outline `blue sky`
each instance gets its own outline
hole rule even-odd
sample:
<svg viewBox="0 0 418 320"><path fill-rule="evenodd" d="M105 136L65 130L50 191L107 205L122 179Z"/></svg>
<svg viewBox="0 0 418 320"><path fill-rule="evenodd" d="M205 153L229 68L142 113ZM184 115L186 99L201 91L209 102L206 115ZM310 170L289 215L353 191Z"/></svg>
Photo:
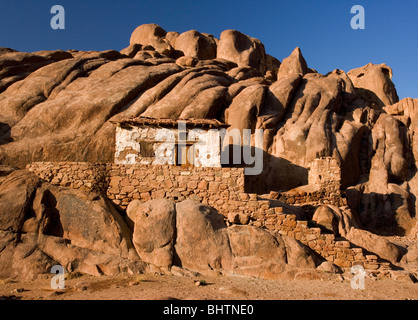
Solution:
<svg viewBox="0 0 418 320"><path fill-rule="evenodd" d="M129 45L130 35L137 25L155 22L168 31L182 32L193 29L219 37L222 31L228 29L236 29L253 37L259 38L264 44L268 53L281 60L289 55L296 46L301 47L302 52L310 67L324 74L337 68L347 71L371 62L376 64L387 63L393 70L395 84L400 98L409 97L418 98L418 64L416 60L418 53L418 0L391 1L383 0L305 0L301 1L261 0L215 0L209 1L193 0L156 0L152 1L132 0L113 1L75 0L0 0L0 46L13 48L22 51L31 52L41 50L63 49L94 50L121 49ZM64 6L66 13L66 30L51 30L50 21L53 16L50 12L51 7L57 4ZM353 30L349 25L353 16L350 12L351 6L361 4L366 12L366 30Z"/></svg>

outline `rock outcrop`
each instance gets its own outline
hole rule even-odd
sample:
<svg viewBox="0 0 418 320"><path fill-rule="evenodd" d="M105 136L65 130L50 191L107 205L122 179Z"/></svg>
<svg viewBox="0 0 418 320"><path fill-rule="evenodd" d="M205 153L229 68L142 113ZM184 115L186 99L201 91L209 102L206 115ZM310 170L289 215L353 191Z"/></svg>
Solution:
<svg viewBox="0 0 418 320"><path fill-rule="evenodd" d="M33 161L78 161L106 163L114 161L115 129L114 122L131 117L141 116L176 119L209 118L226 122L233 129L263 129L263 173L246 179L246 191L259 194L291 190L308 184L308 174L312 163L316 158L333 157L341 168L341 190L347 200L356 227L375 234L416 237L418 182L417 168L418 162L418 100L409 98L399 101L390 66L370 64L347 72L338 69L323 75L310 68L298 47L282 62L267 54L261 41L235 30L224 31L219 38L193 30L182 33L167 32L155 23L138 27L133 33L129 46L121 51L44 51L25 53L0 47L0 165L23 168ZM172 252L188 252L188 234L178 233L172 243L162 238L149 244L138 233L134 238L134 249L124 222L101 195L85 195L51 186L24 171L0 168L0 228L5 249L0 254L4 274L16 274L17 262L23 256L34 260L21 268L34 267L26 274L34 274L37 269L56 262L74 267L82 260L88 264L82 267L92 273L113 273L117 260L127 267L133 262L142 268L146 265L141 258L161 267L170 267ZM209 209L188 208L178 204L176 208L176 229L182 231L183 221L189 219L188 211L201 212L202 231L218 240L206 248L212 253L203 257L183 256L184 264L197 269L201 266L232 271L236 262L232 257L239 248L232 245L231 238L254 242L260 237L275 244L274 256L284 263L274 266L266 266L265 270L288 266L299 259L289 258L290 251L303 252L297 246L243 226L228 228L220 227L214 222ZM315 218L318 224L335 233L345 236L351 235L347 217L340 217L341 209L328 207L319 210ZM94 218L97 224L86 230L76 219ZM380 252L390 261L399 260L399 252ZM74 259L67 259L64 254L55 256L47 249L54 246ZM137 218L133 208L126 220L132 227ZM250 251L240 256L241 262L248 256L257 256L257 252ZM139 219L152 222L152 214L144 213ZM227 248L217 255L218 241ZM143 212L159 212L152 206ZM102 221L111 221L112 231ZM246 270L252 270L251 261Z"/></svg>
<svg viewBox="0 0 418 320"><path fill-rule="evenodd" d="M289 75L295 74L299 74L303 76L308 72L308 67L306 62L301 52L300 48L295 48L295 49L290 56L284 59L279 68L278 75L278 79L284 78Z"/></svg>
<svg viewBox="0 0 418 320"><path fill-rule="evenodd" d="M211 35L206 35L202 34L195 30L191 30L186 32L185 32L176 37L175 44L174 48L182 53L186 56L190 56L199 60L209 60L217 58L217 44L215 38Z"/></svg>
<svg viewBox="0 0 418 320"><path fill-rule="evenodd" d="M220 58L235 62L239 66L249 66L259 71L264 74L266 70L266 55L264 45L258 39L250 37L236 30L227 30L221 33L217 53L217 57Z"/></svg>
<svg viewBox="0 0 418 320"><path fill-rule="evenodd" d="M358 94L368 102L374 103L379 107L391 105L398 102L399 100L395 87L392 81L392 69L385 64L375 65L371 63L363 67L351 70L348 75L356 88Z"/></svg>
<svg viewBox="0 0 418 320"><path fill-rule="evenodd" d="M141 258L165 271L173 265L189 270L205 274L216 272L223 274L232 274L270 279L291 279L301 272L308 270L312 271L319 265L320 261L311 249L292 238L271 233L267 230L247 225L233 225L228 227L225 221L225 217L209 206L188 200L175 204L167 200L151 200L140 206L132 205L136 210L136 221L134 229L134 243Z"/></svg>
<svg viewBox="0 0 418 320"><path fill-rule="evenodd" d="M163 199L153 200L144 203L132 202L128 208L129 216L124 219L108 201L99 194L50 185L30 172L23 170L9 172L0 186L0 205L3 209L0 215L0 278L36 279L38 275L49 273L53 265L62 265L67 272L80 272L96 276L153 271L168 273L173 266L205 274L233 274L271 279L292 279L307 270L314 272L320 261L311 249L292 238L271 233L267 230L247 225L226 225L225 217L209 206L189 200L178 203ZM16 195L16 185L20 193L12 212L7 209L11 196ZM135 221L133 234L124 220L128 218Z"/></svg>
<svg viewBox="0 0 418 320"><path fill-rule="evenodd" d="M53 186L41 181L38 177L22 169L9 174L0 186L0 278L34 279L40 274L49 273L53 265L62 265L68 272L77 271L93 275L114 275L124 272L142 272L146 270L147 265L139 258L131 241L131 233L123 219L108 201L100 195Z"/></svg>
<svg viewBox="0 0 418 320"><path fill-rule="evenodd" d="M152 200L136 208L133 240L136 250L143 261L168 270L172 265L174 254L174 244L176 232L176 208L174 203L168 200L162 199L160 200Z"/></svg>

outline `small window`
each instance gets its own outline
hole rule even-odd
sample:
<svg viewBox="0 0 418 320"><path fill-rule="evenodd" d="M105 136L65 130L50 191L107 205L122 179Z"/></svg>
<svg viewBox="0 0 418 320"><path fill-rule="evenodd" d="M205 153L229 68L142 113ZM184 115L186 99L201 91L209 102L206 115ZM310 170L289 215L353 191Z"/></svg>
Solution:
<svg viewBox="0 0 418 320"><path fill-rule="evenodd" d="M176 144L176 165L179 166L189 166L194 164L194 146L192 145L180 145Z"/></svg>
<svg viewBox="0 0 418 320"><path fill-rule="evenodd" d="M153 149L153 144L149 142L140 142L140 155L143 157L147 157L147 158L156 156L155 155L154 148Z"/></svg>

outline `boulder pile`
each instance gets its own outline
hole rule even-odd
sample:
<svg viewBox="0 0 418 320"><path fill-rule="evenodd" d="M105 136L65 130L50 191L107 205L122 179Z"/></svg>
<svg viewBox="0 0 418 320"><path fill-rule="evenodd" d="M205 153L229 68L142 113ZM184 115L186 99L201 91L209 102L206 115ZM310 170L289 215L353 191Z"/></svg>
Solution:
<svg viewBox="0 0 418 320"><path fill-rule="evenodd" d="M104 196L50 185L25 171L15 170L34 162L59 161L110 163L114 160L115 122L138 116L175 119L208 118L225 122L233 129L264 129L264 165L262 174L247 178L248 191L259 195L274 192L287 192L308 184L310 165L318 158L332 157L338 163L341 173L341 192L357 222L357 228L369 233L346 234L369 250L377 250L389 260L399 260L399 252L386 243L375 241L376 247L367 247L372 235L399 236L417 239L418 182L418 99L407 98L400 101L392 78L393 70L385 64L370 64L347 72L337 69L323 75L310 68L299 47L281 61L266 53L262 41L235 30L226 30L218 37L193 30L182 33L168 32L156 24L145 24L134 30L128 47L122 50L93 51L61 50L27 53L0 47L0 166L0 249L0 275L35 274L47 265L58 263L70 270L78 269L97 274L111 274L123 270L145 270L150 264L165 267L172 265L271 276L276 269L288 268L305 251L281 237L251 226L226 227L209 208L190 204L149 203L141 207L135 216L150 228L139 232L146 236L155 227L161 232L149 242L134 231L132 244L130 231L118 213ZM189 222L203 226L199 231L209 237L202 246L207 254L191 253L189 246L196 246L200 241L196 233L183 231ZM336 222L325 212L318 212L316 218L330 229L336 229ZM308 254L302 266L313 265L313 258ZM164 229L154 220L167 219ZM264 241L270 249L263 252Z"/></svg>

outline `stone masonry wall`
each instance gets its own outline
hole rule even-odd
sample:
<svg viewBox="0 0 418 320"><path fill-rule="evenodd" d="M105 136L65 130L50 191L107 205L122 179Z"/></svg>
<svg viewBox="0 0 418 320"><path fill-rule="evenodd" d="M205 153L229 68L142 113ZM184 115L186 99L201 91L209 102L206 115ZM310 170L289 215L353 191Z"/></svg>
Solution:
<svg viewBox="0 0 418 320"><path fill-rule="evenodd" d="M308 221L296 220L295 215L286 213L286 207L277 205L278 200L270 199L260 200L256 194L249 194L244 192L244 168L205 168L169 166L102 164L63 162L59 163L45 162L29 164L26 168L52 184L71 188L98 192L103 194L121 209L126 209L130 202L135 199L145 202L151 199L166 198L176 201L191 199L212 206L227 218L236 213L248 217L245 222L263 228L295 238L311 248L324 258L343 268L348 268L357 264L363 265L365 269L383 272L389 267L388 262L379 261L377 256L367 253L364 249L356 247L348 241L338 239L332 234L325 234L318 228L308 226ZM345 203L344 198L338 197L334 201L330 198L317 199L315 195L309 193L300 195L282 193L274 196L282 202L298 205L306 203L314 203L321 204L324 200L337 205L341 202ZM328 191L319 190L324 196Z"/></svg>
<svg viewBox="0 0 418 320"><path fill-rule="evenodd" d="M309 204L314 205L329 204L337 206L347 206L347 199L342 195L340 191L330 191L323 189L314 191L310 192L284 192L280 193L278 192L273 192L271 196L274 198L279 200L284 203L292 205L300 205Z"/></svg>
<svg viewBox="0 0 418 320"><path fill-rule="evenodd" d="M320 190L325 190L330 193L339 191L341 186L341 170L340 166L337 161L333 158L329 157L322 158L316 159L311 163L309 172L308 177L309 184L317 186Z"/></svg>
<svg viewBox="0 0 418 320"><path fill-rule="evenodd" d="M309 185L315 189L311 191L291 191L279 193L276 192L273 197L283 202L291 205L308 204L316 205L325 204L330 204L338 206L343 206L347 205L347 200L341 193L341 169L337 161L333 158L329 157L316 159L311 163L308 177Z"/></svg>
<svg viewBox="0 0 418 320"><path fill-rule="evenodd" d="M354 245L345 239L339 238L330 233L324 233L319 227L308 227L308 221L296 220L294 215L286 214L282 208L275 208L270 210L265 217L264 226L271 231L286 235L296 239L308 246L321 256L327 260L342 268L348 268L358 264L369 270L375 270L381 272L387 271L390 267L390 262L379 260L377 256L364 250Z"/></svg>
<svg viewBox="0 0 418 320"><path fill-rule="evenodd" d="M90 191L95 191L103 194L122 210L126 209L130 202L135 199L145 202L151 199L165 198L177 201L191 199L211 206L227 217L230 212L239 212L251 217L257 213L262 213L269 208L269 201L259 200L255 194L248 194L244 192L244 168L204 168L171 166L103 164L65 162L56 163L50 162L39 162L28 165L27 169L33 172L43 179L55 185Z"/></svg>

